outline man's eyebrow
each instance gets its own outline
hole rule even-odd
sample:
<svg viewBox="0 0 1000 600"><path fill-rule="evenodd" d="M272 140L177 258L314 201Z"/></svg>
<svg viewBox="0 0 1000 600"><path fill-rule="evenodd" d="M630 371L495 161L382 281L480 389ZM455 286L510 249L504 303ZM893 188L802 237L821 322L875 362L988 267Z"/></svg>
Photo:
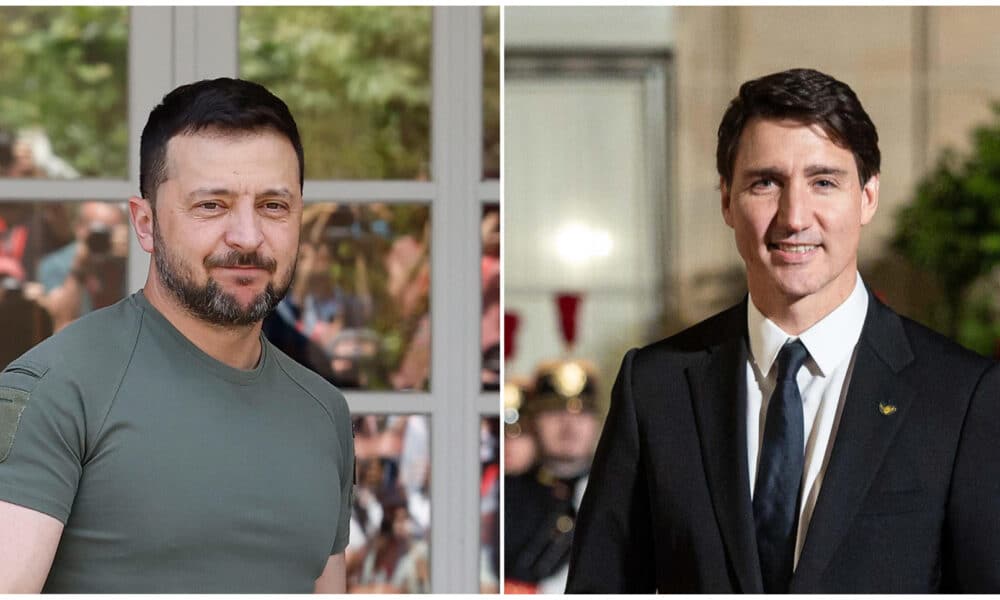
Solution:
<svg viewBox="0 0 1000 600"><path fill-rule="evenodd" d="M758 179L762 178L779 179L783 179L787 176L783 171L775 167L761 167L757 168L747 168L742 171L742 176L745 178Z"/></svg>
<svg viewBox="0 0 1000 600"><path fill-rule="evenodd" d="M237 193L227 188L220 187L216 188L210 187L196 188L188 194L188 198L202 197L207 196L216 196L231 197L237 195ZM285 187L267 189L258 194L257 197L273 197L290 198L294 195Z"/></svg>
<svg viewBox="0 0 1000 600"><path fill-rule="evenodd" d="M741 173L743 177L756 179L761 178L783 179L788 176L784 171L776 167L760 167L758 168L750 168L744 169ZM818 175L829 175L842 177L847 175L848 171L842 168L828 165L816 164L807 166L804 170L804 174L810 177Z"/></svg>
<svg viewBox="0 0 1000 600"><path fill-rule="evenodd" d="M282 187L280 188L276 188L268 189L256 195L258 198L263 197L280 197L289 199L293 197L293 194L286 188Z"/></svg>
<svg viewBox="0 0 1000 600"><path fill-rule="evenodd" d="M805 168L805 173L808 176L823 175L831 175L843 177L847 175L848 171L842 168L819 164L821 165L811 165Z"/></svg>
<svg viewBox="0 0 1000 600"><path fill-rule="evenodd" d="M224 196L229 197L235 195L234 192L226 188L197 188L189 193L186 197L191 198L202 196Z"/></svg>

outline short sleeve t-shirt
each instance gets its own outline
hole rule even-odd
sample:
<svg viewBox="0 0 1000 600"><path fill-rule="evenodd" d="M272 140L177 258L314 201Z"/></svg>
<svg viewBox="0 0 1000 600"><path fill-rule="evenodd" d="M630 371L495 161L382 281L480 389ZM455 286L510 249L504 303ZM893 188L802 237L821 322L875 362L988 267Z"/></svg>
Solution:
<svg viewBox="0 0 1000 600"><path fill-rule="evenodd" d="M10 364L0 376L0 499L51 515L66 524L44 591L69 593L110 592L311 592L330 555L344 551L348 540L354 461L350 416L344 397L329 383L285 356L262 337L263 353L254 370L236 370L208 356L175 329L139 292L108 308L82 318Z"/></svg>

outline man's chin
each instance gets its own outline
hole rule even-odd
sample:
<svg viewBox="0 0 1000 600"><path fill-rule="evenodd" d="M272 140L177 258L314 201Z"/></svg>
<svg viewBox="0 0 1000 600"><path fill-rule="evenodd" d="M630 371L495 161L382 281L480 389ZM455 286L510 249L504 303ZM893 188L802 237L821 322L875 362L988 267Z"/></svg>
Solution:
<svg viewBox="0 0 1000 600"><path fill-rule="evenodd" d="M786 285L777 286L785 300L790 304L792 304L815 295L818 290L816 286L804 285Z"/></svg>
<svg viewBox="0 0 1000 600"><path fill-rule="evenodd" d="M239 327L257 324L272 312L278 301L268 298L269 294L266 287L260 293L252 294L243 289L237 295L217 287L210 293L211 285L207 288L197 290L197 294L190 294L186 297L178 296L182 304L195 316L211 324L222 327Z"/></svg>
<svg viewBox="0 0 1000 600"><path fill-rule="evenodd" d="M825 298L841 301L848 295L854 284L855 276L853 270L844 274L834 276L824 273L780 273L779 276L773 278L770 284L772 288L778 290L789 305L804 300L821 300Z"/></svg>
<svg viewBox="0 0 1000 600"><path fill-rule="evenodd" d="M269 291L274 294L279 302L289 290L288 286L277 288L277 282L269 280L257 281L246 284L234 284L213 279L219 294L226 296L227 302L243 310L247 310L259 302Z"/></svg>
<svg viewBox="0 0 1000 600"><path fill-rule="evenodd" d="M824 286L819 283L820 278L811 274L801 272L793 273L782 272L778 273L772 273L767 284L770 289L775 290L789 303L793 303L821 292Z"/></svg>
<svg viewBox="0 0 1000 600"><path fill-rule="evenodd" d="M235 307L241 311L248 311L262 299L267 287L263 287L258 290L243 289L235 292L223 288L220 293L225 296L227 304Z"/></svg>

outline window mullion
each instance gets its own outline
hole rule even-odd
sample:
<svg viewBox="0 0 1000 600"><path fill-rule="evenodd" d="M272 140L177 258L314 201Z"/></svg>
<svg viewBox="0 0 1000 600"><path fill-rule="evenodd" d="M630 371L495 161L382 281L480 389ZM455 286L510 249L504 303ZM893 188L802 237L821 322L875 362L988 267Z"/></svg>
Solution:
<svg viewBox="0 0 1000 600"><path fill-rule="evenodd" d="M193 79L208 79L220 77L238 77L239 71L239 8L235 6L195 7L194 31L193 35L196 51Z"/></svg>
<svg viewBox="0 0 1000 600"><path fill-rule="evenodd" d="M131 190L117 199L124 201L131 195L139 195L139 150L141 133L150 112L173 86L174 28L173 7L131 7L130 14L128 73L129 140L129 179ZM145 281L149 265L149 256L139 245L134 232L130 232L127 274L127 290L131 293L141 288Z"/></svg>
<svg viewBox="0 0 1000 600"><path fill-rule="evenodd" d="M481 248L479 229L482 209L477 197L481 170L481 8L434 8L432 131L432 172L440 193L432 201L433 234L432 345L432 466L432 540L431 582L435 594L478 591L479 553L479 461L479 412L476 400L481 390L479 340L480 298L479 271Z"/></svg>

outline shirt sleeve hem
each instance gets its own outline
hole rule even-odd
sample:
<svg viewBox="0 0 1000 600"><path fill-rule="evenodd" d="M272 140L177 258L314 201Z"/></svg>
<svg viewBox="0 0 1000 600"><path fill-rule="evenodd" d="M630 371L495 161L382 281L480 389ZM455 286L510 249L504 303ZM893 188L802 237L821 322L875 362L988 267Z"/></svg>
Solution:
<svg viewBox="0 0 1000 600"><path fill-rule="evenodd" d="M70 511L69 508L51 500L36 496L26 494L21 490L0 486L0 501L16 505L48 515L56 519L65 525L68 519Z"/></svg>
<svg viewBox="0 0 1000 600"><path fill-rule="evenodd" d="M336 543L330 552L331 556L343 553L345 552L348 545L347 541Z"/></svg>

